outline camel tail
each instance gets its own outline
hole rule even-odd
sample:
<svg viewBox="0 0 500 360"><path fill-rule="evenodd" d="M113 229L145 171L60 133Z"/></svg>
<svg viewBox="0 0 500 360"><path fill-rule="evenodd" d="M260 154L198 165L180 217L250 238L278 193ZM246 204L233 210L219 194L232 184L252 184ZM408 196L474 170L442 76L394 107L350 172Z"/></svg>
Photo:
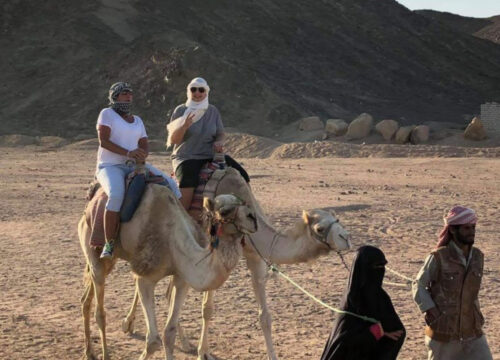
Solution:
<svg viewBox="0 0 500 360"><path fill-rule="evenodd" d="M168 287L166 292L167 308L169 308L171 300L171 298L173 290L173 278L171 275Z"/></svg>

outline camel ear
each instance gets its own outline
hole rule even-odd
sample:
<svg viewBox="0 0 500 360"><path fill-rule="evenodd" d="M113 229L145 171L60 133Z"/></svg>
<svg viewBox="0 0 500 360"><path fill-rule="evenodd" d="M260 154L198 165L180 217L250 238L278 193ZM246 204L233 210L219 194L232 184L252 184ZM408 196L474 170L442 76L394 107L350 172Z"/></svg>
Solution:
<svg viewBox="0 0 500 360"><path fill-rule="evenodd" d="M311 222L311 218L307 211L305 210L303 210L302 217L304 222L309 225Z"/></svg>
<svg viewBox="0 0 500 360"><path fill-rule="evenodd" d="M213 212L215 207L215 204L213 200L207 197L204 197L203 205L204 209L210 212Z"/></svg>

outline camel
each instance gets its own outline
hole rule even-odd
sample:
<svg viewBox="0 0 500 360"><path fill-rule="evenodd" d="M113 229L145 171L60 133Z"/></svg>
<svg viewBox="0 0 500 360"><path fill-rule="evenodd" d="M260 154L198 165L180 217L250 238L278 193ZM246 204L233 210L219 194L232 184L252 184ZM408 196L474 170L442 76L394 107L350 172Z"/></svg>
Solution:
<svg viewBox="0 0 500 360"><path fill-rule="evenodd" d="M189 286L199 291L213 290L221 286L237 263L242 253L243 235L257 231L257 224L254 212L240 199L232 195L217 196L213 201L206 199L204 206L207 211L206 224L217 228L218 241L210 244L207 234L195 223L172 193L167 187L156 185L149 185L132 220L121 225L119 239L116 245L115 256L112 260L102 260L98 250L90 246L90 230L84 214L79 223L78 229L81 246L87 261L85 276L85 289L82 299L82 308L85 348L84 359L95 359L92 352L90 333L90 307L94 296L96 300L95 318L99 329L102 346L102 359L110 360L106 342L104 300L105 279L112 269L118 258L128 261L136 278L136 288L142 304L147 326L146 346L139 359L145 360L154 352L159 349L163 340L167 359L173 359L175 332L170 331L169 321L160 340L156 325L154 297L154 289L157 282L168 275L174 275L173 292L177 301L172 302L169 316L176 322Z"/></svg>
<svg viewBox="0 0 500 360"><path fill-rule="evenodd" d="M332 252L341 252L351 248L348 232L343 228L335 214L328 211L317 209L309 211L303 211L302 217L294 226L283 233L277 231L270 225L247 183L241 177L236 170L229 168L226 175L219 184L216 194L233 193L254 208L257 215L258 231L252 235L248 236L247 246L242 251L251 274L253 289L258 304L260 308L259 319L266 343L268 358L272 360L277 360L272 341L271 326L271 317L266 300L267 262L278 264L293 264L307 262ZM202 308L202 331L198 347L198 360L209 360L214 358L208 353L208 327L213 314L213 292L209 291L204 294ZM136 292L131 308L122 323L122 329L126 332L133 332L136 306L139 298ZM184 348L190 348L187 340L182 336L183 332L179 325L178 330Z"/></svg>

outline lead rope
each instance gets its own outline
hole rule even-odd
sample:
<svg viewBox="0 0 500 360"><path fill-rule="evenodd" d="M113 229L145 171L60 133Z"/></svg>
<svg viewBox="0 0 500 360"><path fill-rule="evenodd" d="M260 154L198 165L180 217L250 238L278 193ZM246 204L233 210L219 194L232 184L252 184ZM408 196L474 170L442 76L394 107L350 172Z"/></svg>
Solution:
<svg viewBox="0 0 500 360"><path fill-rule="evenodd" d="M254 248L259 256L266 264L273 273L276 273L292 284L294 286L317 303L323 306L336 313L350 315L372 323L379 323L379 321L373 318L357 314L347 311L336 308L329 305L319 299L299 285L293 280L283 272L274 264L273 264L263 256L259 250L256 246L251 236L247 235ZM347 265L344 260L340 253L338 253L346 267L347 269Z"/></svg>
<svg viewBox="0 0 500 360"><path fill-rule="evenodd" d="M272 264L270 267L271 270L279 275L285 279L309 297L319 304L325 307L334 312L341 314L345 314L350 315L369 322L375 323L379 323L379 321L373 318L361 315L347 311L336 308L329 305L324 302L316 297L312 294L303 288L294 281L280 270L277 266Z"/></svg>

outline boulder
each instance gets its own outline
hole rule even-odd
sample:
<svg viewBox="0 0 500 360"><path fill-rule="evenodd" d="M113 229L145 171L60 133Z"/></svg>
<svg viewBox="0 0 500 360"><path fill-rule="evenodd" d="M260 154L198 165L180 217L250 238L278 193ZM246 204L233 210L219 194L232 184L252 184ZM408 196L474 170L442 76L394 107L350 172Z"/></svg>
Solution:
<svg viewBox="0 0 500 360"><path fill-rule="evenodd" d="M325 130L327 134L331 134L336 136L340 136L345 134L347 132L348 126L347 122L341 119L328 119L325 126Z"/></svg>
<svg viewBox="0 0 500 360"><path fill-rule="evenodd" d="M373 126L373 118L370 114L364 113L355 118L349 125L346 134L346 138L350 140L361 139L367 137L370 133Z"/></svg>
<svg viewBox="0 0 500 360"><path fill-rule="evenodd" d="M477 141L485 139L487 136L481 121L479 117L474 117L470 123L467 127L464 132L464 138Z"/></svg>
<svg viewBox="0 0 500 360"><path fill-rule="evenodd" d="M409 142L411 133L415 126L403 126L405 127L400 127L396 133L395 138L395 142L399 144L403 144Z"/></svg>
<svg viewBox="0 0 500 360"><path fill-rule="evenodd" d="M375 128L382 136L386 141L391 140L397 131L399 127L399 125L397 121L393 120L385 119L387 120L383 120L376 124Z"/></svg>
<svg viewBox="0 0 500 360"><path fill-rule="evenodd" d="M17 134L12 134L14 135L6 135L0 136L0 146L13 147L20 146L33 145L37 144L37 139L36 137Z"/></svg>
<svg viewBox="0 0 500 360"><path fill-rule="evenodd" d="M66 145L69 141L61 137L55 136L43 136L39 138L39 145L47 147L54 148L60 147Z"/></svg>
<svg viewBox="0 0 500 360"><path fill-rule="evenodd" d="M299 130L303 131L307 131L322 130L324 126L323 122L321 121L319 117L315 116L311 116L313 117L308 117L300 119L299 122Z"/></svg>
<svg viewBox="0 0 500 360"><path fill-rule="evenodd" d="M426 143L429 139L430 128L428 126L424 125L420 125L418 126L417 126L411 131L410 140L412 144L421 144Z"/></svg>

